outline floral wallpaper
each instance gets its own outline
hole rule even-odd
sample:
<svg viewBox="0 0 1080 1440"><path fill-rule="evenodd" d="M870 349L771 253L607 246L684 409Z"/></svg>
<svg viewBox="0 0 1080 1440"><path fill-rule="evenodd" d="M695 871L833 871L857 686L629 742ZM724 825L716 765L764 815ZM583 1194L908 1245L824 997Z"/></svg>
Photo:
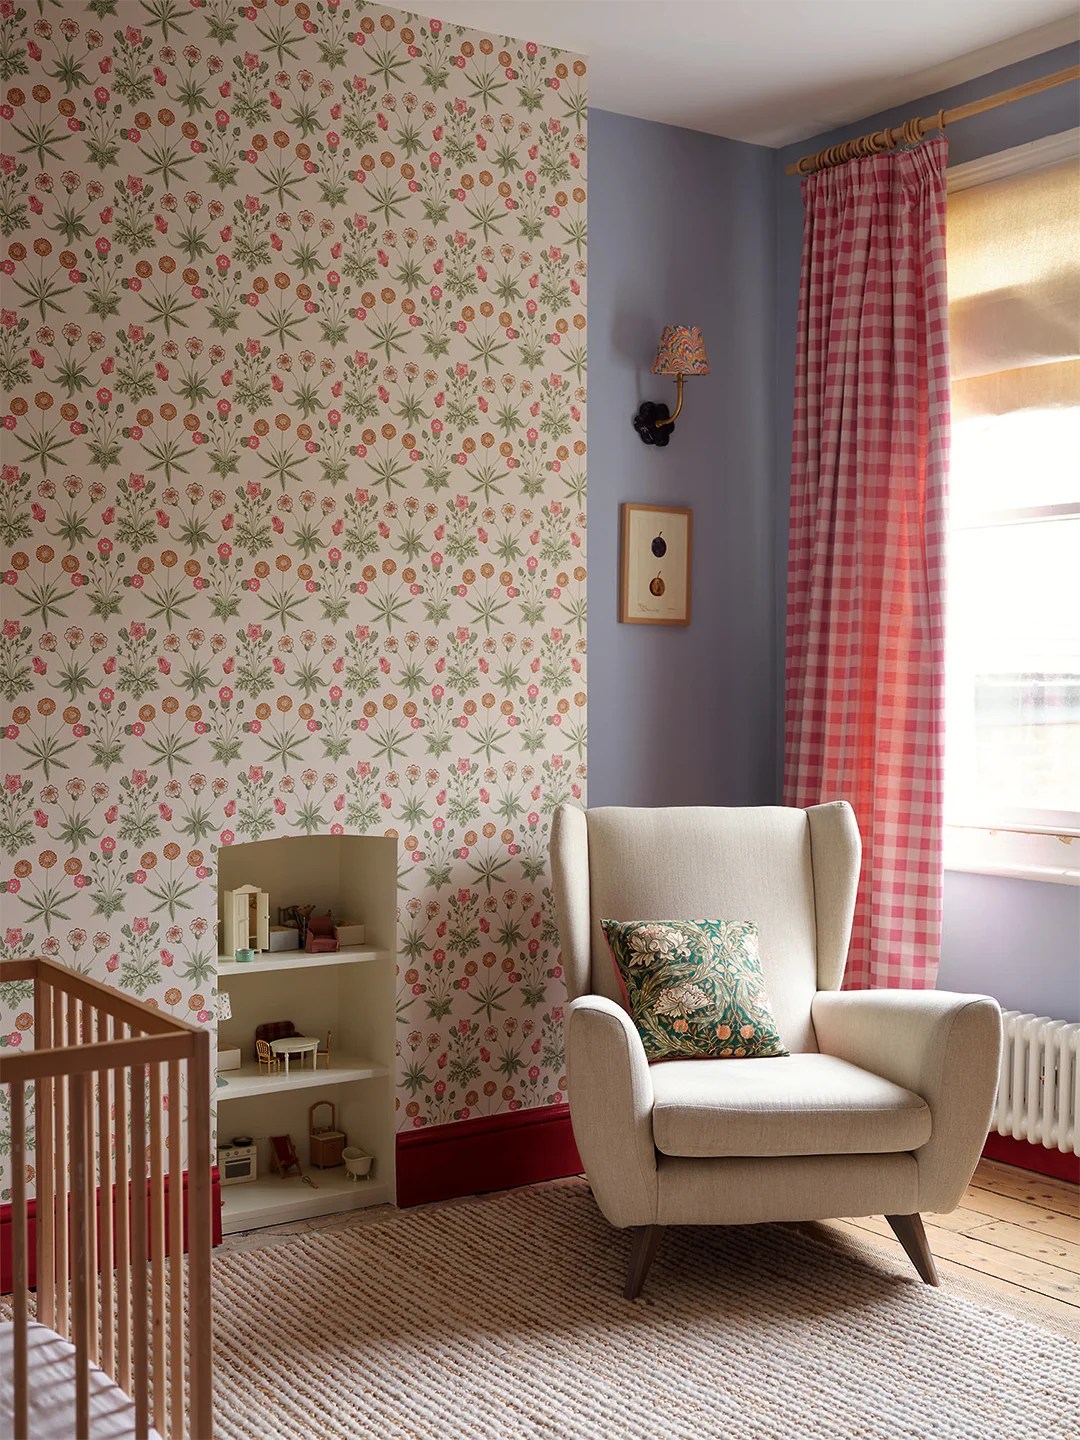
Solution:
<svg viewBox="0 0 1080 1440"><path fill-rule="evenodd" d="M378 833L400 838L398 1122L405 1128L552 1102L561 1096L563 989L546 866L551 813L585 797L585 62L552 50L347 0L93 0L60 6L0 0L0 592L1 882L5 954L47 953L160 1007L212 1025L218 847L288 833ZM0 1046L33 1044L27 997L9 986L0 1013Z"/></svg>

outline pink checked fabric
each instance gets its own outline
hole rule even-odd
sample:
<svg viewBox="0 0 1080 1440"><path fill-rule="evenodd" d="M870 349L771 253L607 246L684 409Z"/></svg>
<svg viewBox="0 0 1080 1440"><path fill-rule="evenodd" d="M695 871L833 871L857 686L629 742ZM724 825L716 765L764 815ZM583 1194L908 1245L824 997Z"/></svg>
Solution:
<svg viewBox="0 0 1080 1440"><path fill-rule="evenodd" d="M786 804L801 806L842 798L854 806L865 850L845 987L934 986L941 932L944 711L945 514L949 431L949 367L945 249L945 140L940 137L909 152L884 154L824 171L803 180L804 224L792 465L786 671Z"/></svg>

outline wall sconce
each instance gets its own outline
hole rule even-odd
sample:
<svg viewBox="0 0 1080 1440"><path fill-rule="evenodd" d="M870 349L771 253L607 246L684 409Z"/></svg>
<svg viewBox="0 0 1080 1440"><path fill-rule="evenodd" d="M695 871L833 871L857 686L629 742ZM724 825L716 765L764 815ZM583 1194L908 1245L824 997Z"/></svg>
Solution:
<svg viewBox="0 0 1080 1440"><path fill-rule="evenodd" d="M666 447L683 404L683 381L685 376L707 375L711 372L701 332L697 327L668 326L664 328L651 373L676 376L677 402L674 413L669 415L668 407L664 403L643 402L633 420L634 427L644 443Z"/></svg>

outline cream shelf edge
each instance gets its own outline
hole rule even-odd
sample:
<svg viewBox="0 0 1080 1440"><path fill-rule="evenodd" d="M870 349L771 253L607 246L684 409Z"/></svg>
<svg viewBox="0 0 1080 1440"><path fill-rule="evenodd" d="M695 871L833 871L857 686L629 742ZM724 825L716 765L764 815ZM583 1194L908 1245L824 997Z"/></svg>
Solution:
<svg viewBox="0 0 1080 1440"><path fill-rule="evenodd" d="M260 1071L254 1063L243 1066L239 1070L222 1072L222 1077L227 1082L216 1090L218 1106L230 1100L245 1099L283 1092L287 1093L303 1089L338 1086L358 1081L385 1077L389 1072L388 1067L376 1064L362 1057L346 1056L336 1060L332 1068L312 1070L306 1066L301 1070L298 1062L293 1065L288 1076L282 1070L270 1075Z"/></svg>
<svg viewBox="0 0 1080 1440"><path fill-rule="evenodd" d="M338 965L361 963L391 959L393 952L365 947L345 947L334 953L312 954L302 951L271 952L260 955L251 962L239 963L224 956L218 956L218 975L233 978L247 974L323 968Z"/></svg>

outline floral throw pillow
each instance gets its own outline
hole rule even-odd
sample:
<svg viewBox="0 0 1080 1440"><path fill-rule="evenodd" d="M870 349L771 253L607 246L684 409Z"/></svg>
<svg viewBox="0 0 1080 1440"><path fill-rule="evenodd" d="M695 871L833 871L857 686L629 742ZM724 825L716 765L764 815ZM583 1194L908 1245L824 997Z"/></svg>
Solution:
<svg viewBox="0 0 1080 1440"><path fill-rule="evenodd" d="M640 1033L648 1061L700 1058L755 1058L787 1055L769 1005L759 957L757 925L749 921L704 920L684 921L614 921L600 921L614 958L627 1009Z"/></svg>

